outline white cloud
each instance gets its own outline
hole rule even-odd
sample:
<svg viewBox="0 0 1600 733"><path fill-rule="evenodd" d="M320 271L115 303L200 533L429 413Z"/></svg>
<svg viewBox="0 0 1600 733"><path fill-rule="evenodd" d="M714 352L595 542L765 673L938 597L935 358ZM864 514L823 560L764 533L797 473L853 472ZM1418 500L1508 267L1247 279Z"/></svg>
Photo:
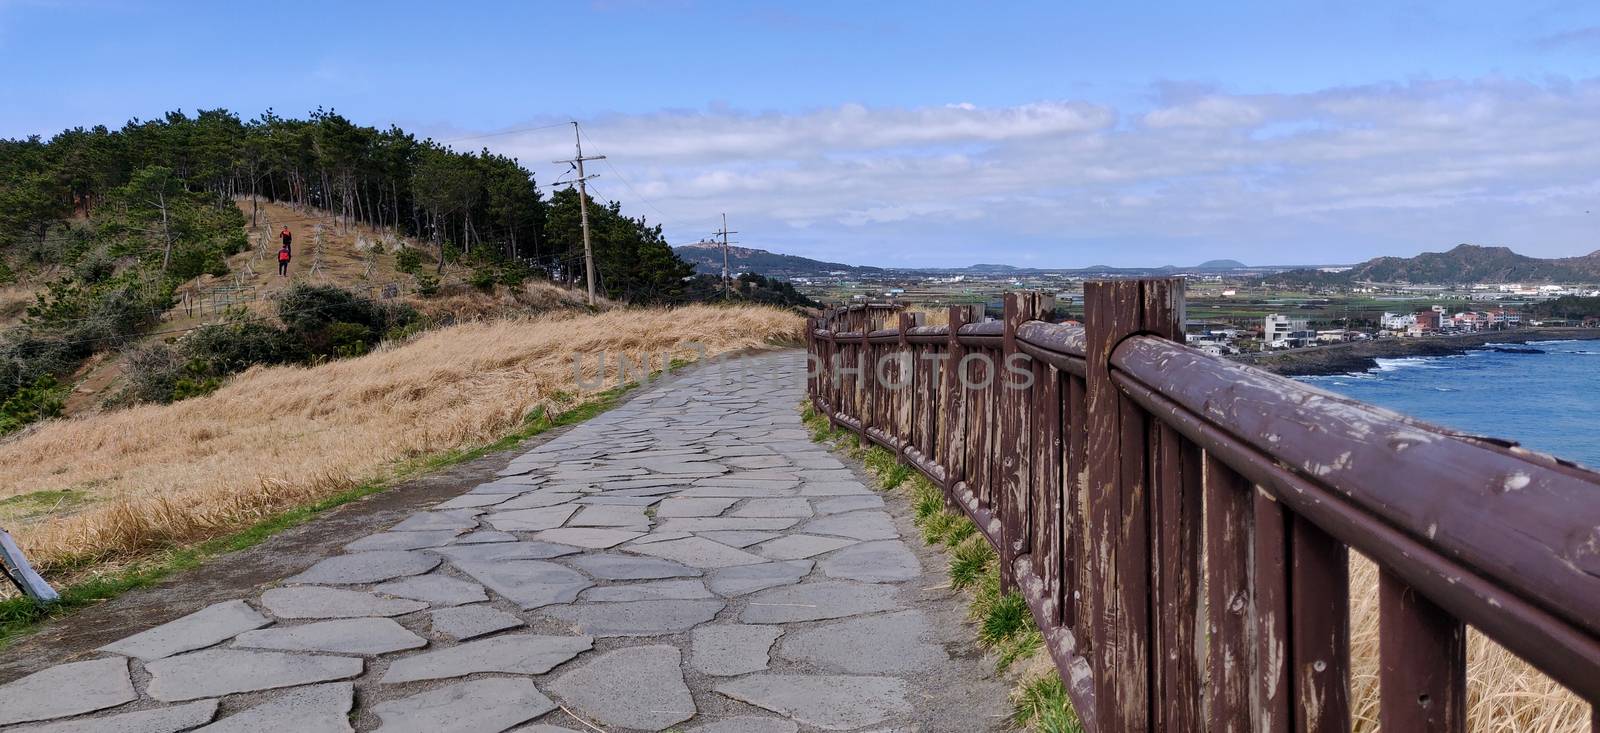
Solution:
<svg viewBox="0 0 1600 733"><path fill-rule="evenodd" d="M1350 87L1289 95L1228 95L1213 93L1172 100L1153 110L1120 110L1084 101L1058 100L995 108L963 103L915 108L882 108L848 105L796 114L717 111L605 117L584 122L591 145L617 167L597 167L599 191L623 199L626 210L656 218L664 211L673 241L694 240L725 210L750 245L850 261L953 263L1010 259L1060 265L1155 264L1231 256L1251 261L1342 261L1448 247L1460 241L1502 243L1535 255L1571 254L1600 247L1600 220L1582 212L1599 209L1600 159L1600 80L1534 83L1484 79ZM486 139L488 146L535 163L570 156L570 144L557 129ZM535 166L543 182L558 171ZM616 180L619 169L633 189Z"/></svg>

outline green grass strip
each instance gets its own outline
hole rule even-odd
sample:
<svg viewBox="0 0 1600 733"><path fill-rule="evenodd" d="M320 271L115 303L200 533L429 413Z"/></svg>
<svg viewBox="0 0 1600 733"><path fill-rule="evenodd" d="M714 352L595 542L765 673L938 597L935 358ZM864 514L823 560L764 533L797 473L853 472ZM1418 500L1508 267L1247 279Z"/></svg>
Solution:
<svg viewBox="0 0 1600 733"><path fill-rule="evenodd" d="M869 443L863 444L854 434L834 427L807 402L801 406L803 421L814 440L861 460L875 477L881 490L903 489L907 494L913 510L913 520L927 544L946 548L952 588L969 594L968 615L976 624L979 646L996 654L997 673L1005 673L1018 662L1034 656L1042 651L1043 640L1024 598L1016 592L1001 594L998 556L967 516L946 507L942 489L898 460L895 454ZM1012 721L1016 726L1046 733L1081 733L1082 729L1058 674L1029 677L1014 687Z"/></svg>

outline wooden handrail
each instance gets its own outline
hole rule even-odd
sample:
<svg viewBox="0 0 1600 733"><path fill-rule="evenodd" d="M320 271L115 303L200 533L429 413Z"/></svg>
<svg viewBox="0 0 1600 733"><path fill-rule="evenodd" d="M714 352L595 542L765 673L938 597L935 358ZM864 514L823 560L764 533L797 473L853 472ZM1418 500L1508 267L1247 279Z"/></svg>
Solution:
<svg viewBox="0 0 1600 733"><path fill-rule="evenodd" d="M807 335L815 373L807 380L813 405L833 423L889 449L944 489L948 504L967 513L1000 555L1003 587L1023 593L1087 730L1349 730L1348 548L1354 548L1380 567L1380 714L1387 730L1465 730L1465 624L1471 625L1591 702L1600 701L1600 474L1496 441L1465 436L1182 346L1183 284L1178 278L1088 283L1083 328L1051 324L1049 299L1026 293L1007 294L1003 319L981 322L967 308L952 308L949 326L921 326L907 314L859 305L813 321Z"/></svg>

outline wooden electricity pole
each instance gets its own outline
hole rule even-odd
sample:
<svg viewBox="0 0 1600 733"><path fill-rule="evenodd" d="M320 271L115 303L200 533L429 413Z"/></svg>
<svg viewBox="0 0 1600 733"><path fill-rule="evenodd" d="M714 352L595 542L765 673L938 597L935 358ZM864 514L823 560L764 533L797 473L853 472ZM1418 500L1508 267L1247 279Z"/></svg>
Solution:
<svg viewBox="0 0 1600 733"><path fill-rule="evenodd" d="M577 182L580 195L580 219L584 249L588 304L593 307L596 303L596 281L587 210L586 177L584 163L588 160L605 160L605 155L585 157L581 149L581 136L577 122L573 120L577 156L573 160L555 161L557 163L565 162L576 165L578 176Z"/></svg>
<svg viewBox="0 0 1600 733"><path fill-rule="evenodd" d="M722 228L714 234L721 236L722 241L723 266L722 270L723 292L724 299L727 300L730 296L729 288L730 284L729 245L728 235L738 232L730 232L727 228L726 213L722 213Z"/></svg>

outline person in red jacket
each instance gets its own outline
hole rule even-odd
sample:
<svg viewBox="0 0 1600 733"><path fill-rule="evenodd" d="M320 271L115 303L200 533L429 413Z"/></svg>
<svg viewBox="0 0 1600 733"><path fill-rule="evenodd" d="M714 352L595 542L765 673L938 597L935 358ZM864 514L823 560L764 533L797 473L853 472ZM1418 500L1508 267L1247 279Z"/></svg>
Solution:
<svg viewBox="0 0 1600 733"><path fill-rule="evenodd" d="M291 258L291 254L288 246L286 243L278 253L277 258L279 270L279 276L287 277L287 268Z"/></svg>
<svg viewBox="0 0 1600 733"><path fill-rule="evenodd" d="M286 224L280 233L280 237L282 242L282 248L291 252L292 255L292 235Z"/></svg>

